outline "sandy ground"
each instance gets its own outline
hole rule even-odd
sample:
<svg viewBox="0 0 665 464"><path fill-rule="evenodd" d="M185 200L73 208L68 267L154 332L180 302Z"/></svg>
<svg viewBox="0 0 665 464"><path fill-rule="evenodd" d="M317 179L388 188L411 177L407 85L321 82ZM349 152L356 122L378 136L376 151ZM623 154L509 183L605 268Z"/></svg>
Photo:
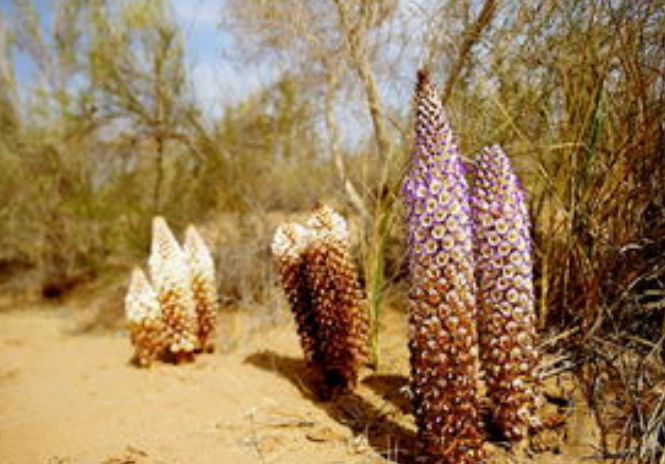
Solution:
<svg viewBox="0 0 665 464"><path fill-rule="evenodd" d="M399 316L390 316L384 335L382 365L380 372L367 372L357 391L332 403L317 402L309 394L298 342L291 324L287 322L265 329L224 334L226 344L235 348L199 357L196 363L178 366L162 364L143 370L130 365L131 348L126 334L105 335L76 333L76 318L62 308L42 311L0 313L0 464L141 464L346 463L413 462L413 425L403 390L407 371L403 324ZM583 407L572 407L567 423L538 439L546 451L538 453L514 453L494 445L488 445L490 463L529 462L544 464L583 462L583 458L595 454L592 421Z"/></svg>

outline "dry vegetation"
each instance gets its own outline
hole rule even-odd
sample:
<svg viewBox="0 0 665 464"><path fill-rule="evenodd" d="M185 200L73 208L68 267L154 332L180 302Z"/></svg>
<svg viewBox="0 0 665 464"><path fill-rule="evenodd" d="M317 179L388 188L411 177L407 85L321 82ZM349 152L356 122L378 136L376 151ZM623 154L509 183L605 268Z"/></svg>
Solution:
<svg viewBox="0 0 665 464"><path fill-rule="evenodd" d="M229 0L220 3L220 27L236 40L229 58L239 66L271 65L277 78L215 119L203 113L194 97L180 29L165 1L63 0L54 5L47 21L29 0L12 0L0 10L0 291L6 306L25 298L62 297L84 284L112 281L142 259L148 248L151 217L161 213L179 230L188 222L200 224L214 246L222 303L266 317L280 297L268 248L276 223L322 199L333 202L353 221L360 264L371 304L373 349L377 359L381 307L403 305L404 251L399 192L410 143L410 95L417 65L426 63L443 81L443 97L466 153L473 154L486 144L501 143L516 162L528 193L535 230L537 310L546 348L558 356L550 370L570 369L578 375L603 433L604 455L648 463L664 462L665 418L665 5L660 0L533 0L450 0L446 2ZM29 80L16 70L19 59L30 62L35 79Z"/></svg>

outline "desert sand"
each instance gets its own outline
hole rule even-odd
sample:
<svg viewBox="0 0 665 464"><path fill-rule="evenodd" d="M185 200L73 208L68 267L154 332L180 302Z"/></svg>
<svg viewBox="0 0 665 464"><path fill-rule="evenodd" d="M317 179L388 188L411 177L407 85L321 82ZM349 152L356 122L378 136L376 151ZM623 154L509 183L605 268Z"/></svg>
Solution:
<svg viewBox="0 0 665 464"><path fill-rule="evenodd" d="M199 357L194 364L181 365L158 364L149 369L139 369L129 362L132 350L125 332L80 333L76 317L63 307L44 310L0 312L0 464L142 464L347 463L414 462L413 447L414 426L410 414L406 386L408 369L403 317L396 313L387 318L383 333L381 365L379 371L366 371L356 392L332 402L318 402L311 396L295 330L287 315L276 324L248 329L249 316L240 316L219 335L222 350ZM562 396L570 396L566 423L540 436L539 452L511 451L497 444L488 444L489 462L576 463L596 454L593 420L574 393L562 388Z"/></svg>

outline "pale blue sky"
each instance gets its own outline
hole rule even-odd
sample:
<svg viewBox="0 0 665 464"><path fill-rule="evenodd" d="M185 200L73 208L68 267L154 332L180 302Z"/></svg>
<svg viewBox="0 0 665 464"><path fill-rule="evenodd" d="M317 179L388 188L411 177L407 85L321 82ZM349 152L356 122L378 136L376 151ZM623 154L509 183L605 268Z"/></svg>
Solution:
<svg viewBox="0 0 665 464"><path fill-rule="evenodd" d="M275 79L280 71L275 68L275 63L262 65L243 65L227 58L232 52L233 40L220 25L223 20L224 0L170 0L176 20L181 26L187 49L186 58L190 67L192 80L197 97L203 108L209 115L218 116L222 114L225 105L238 102ZM380 90L387 105L397 107L410 105L413 81L419 61L413 59L418 53L412 49L411 60L407 57L389 73L379 77ZM367 109L363 99L353 99L339 102L337 109L340 122L347 130L343 131L342 142L352 144L364 138L370 129ZM401 26L417 32L411 37L414 46L423 41L421 36L427 29L423 26L427 21L426 13L437 0L398 0L399 13L402 19Z"/></svg>
<svg viewBox="0 0 665 464"><path fill-rule="evenodd" d="M169 0L172 5L175 19L181 26L186 49L185 57L188 63L195 94L203 109L212 116L220 116L225 105L240 101L249 94L274 79L274 74L268 70L255 67L248 69L241 68L239 64L227 59L233 42L219 25L222 19L223 0ZM19 51L15 56L16 73L19 79L33 79L35 69L34 63ZM52 7L56 0L34 0L45 29L50 28ZM0 27L3 27L3 17L12 7L9 0L0 0ZM45 31L44 37L49 38L49 33Z"/></svg>
<svg viewBox="0 0 665 464"><path fill-rule="evenodd" d="M256 66L248 70L227 58L232 51L232 40L219 25L222 20L223 0L171 0L176 21L181 25L187 49L186 54L196 95L206 112L212 115L220 115L224 105L241 101L246 96L272 80L276 76L267 69L262 69Z"/></svg>
<svg viewBox="0 0 665 464"><path fill-rule="evenodd" d="M229 58L233 54L233 40L222 27L225 0L169 0L175 20L180 25L186 49L185 57L189 68L194 94L205 113L214 118L221 116L228 105L242 101L249 95L275 80L279 72L274 61L261 65L251 65L243 64ZM400 26L412 31L410 52L395 61L389 68L377 72L378 81L382 95L387 105L396 108L408 108L417 63L418 45L423 43L421 35L426 32L427 7L433 0L399 0ZM362 97L356 94L341 96L336 108L341 124L348 130L342 131L342 143L352 143L363 139L370 129L366 105ZM56 0L34 0L46 28L51 22L50 13ZM20 79L28 79L34 69L25 57L17 56L17 73ZM0 0L0 14L10 8L10 0ZM390 58L393 51L399 55L399 47L392 47L388 43L385 56ZM29 91L23 86L22 91Z"/></svg>

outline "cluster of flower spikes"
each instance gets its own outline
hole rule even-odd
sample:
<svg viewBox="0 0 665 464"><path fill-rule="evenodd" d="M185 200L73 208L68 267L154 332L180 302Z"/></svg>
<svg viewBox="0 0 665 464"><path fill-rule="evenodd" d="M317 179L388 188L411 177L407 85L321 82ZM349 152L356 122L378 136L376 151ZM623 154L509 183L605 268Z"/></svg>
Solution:
<svg viewBox="0 0 665 464"><path fill-rule="evenodd" d="M191 286L196 306L196 311L198 322L198 343L202 351L214 351L212 340L216 326L217 316L219 312L219 299L216 285L214 260L208 248L194 225L190 225L187 229L185 234L184 249L191 274Z"/></svg>
<svg viewBox="0 0 665 464"><path fill-rule="evenodd" d="M329 206L318 205L304 227L294 223L282 225L276 232L272 248L280 271L281 281L295 317L306 361L313 372L315 379L321 383L318 394L326 400L351 388L356 384L359 372L367 356L366 347L368 332L368 321L363 305L363 293L359 285L357 272L350 255L350 238L346 221Z"/></svg>
<svg viewBox="0 0 665 464"><path fill-rule="evenodd" d="M478 293L478 318L481 360L495 423L509 441L518 441L525 437L529 430L539 425L536 414L539 382L536 373L538 354L535 346L536 338L530 231L530 223L524 194L507 156L499 146L484 149L477 157L472 198L472 212L475 225Z"/></svg>
<svg viewBox="0 0 665 464"><path fill-rule="evenodd" d="M135 349L134 359L138 365L144 367L148 366L162 354L167 344L165 325L157 296L142 269L136 267L132 272L129 288L125 300L126 313L129 327L131 341Z"/></svg>
<svg viewBox="0 0 665 464"><path fill-rule="evenodd" d="M130 326L131 340L135 350L135 359L140 366L149 366L157 359L172 359L176 361L191 360L197 351L211 346L210 337L213 332L218 305L218 300L214 280L214 263L207 247L193 225L188 228L185 249L181 248L164 219L157 216L153 221L153 236L148 264L152 285L139 268L132 273L132 281L125 301L127 318Z"/></svg>
<svg viewBox="0 0 665 464"><path fill-rule="evenodd" d="M410 279L409 344L411 359L411 388L422 456L431 462L457 464L476 463L483 459L483 439L480 430L478 387L479 375L475 269L473 253L473 236L468 187L457 143L444 110L426 72L420 71L415 91L415 145L404 188L408 242L408 259Z"/></svg>

